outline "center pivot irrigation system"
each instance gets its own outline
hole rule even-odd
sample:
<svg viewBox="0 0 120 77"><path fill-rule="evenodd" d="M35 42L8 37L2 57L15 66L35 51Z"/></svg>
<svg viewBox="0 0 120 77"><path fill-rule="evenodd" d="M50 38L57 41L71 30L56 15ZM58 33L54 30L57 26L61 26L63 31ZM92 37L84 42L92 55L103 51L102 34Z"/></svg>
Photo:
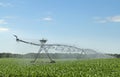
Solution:
<svg viewBox="0 0 120 77"><path fill-rule="evenodd" d="M68 53L72 52L70 53L74 52L72 53L86 54L88 53L88 51L93 53L97 52L91 49L82 49L74 46L59 44L46 44L47 40L43 39L39 40L40 42L40 44L37 44L32 42L28 42L20 39L15 35L13 36L15 37L17 42L21 42L32 45L39 46L40 47L36 56L35 55L35 59L32 61L30 62L35 63L37 59L38 58L40 53L42 52L40 51L44 51L45 53L48 57L50 61L50 63L55 63L55 62L50 56L48 51L52 49L52 50L61 52L62 53Z"/></svg>

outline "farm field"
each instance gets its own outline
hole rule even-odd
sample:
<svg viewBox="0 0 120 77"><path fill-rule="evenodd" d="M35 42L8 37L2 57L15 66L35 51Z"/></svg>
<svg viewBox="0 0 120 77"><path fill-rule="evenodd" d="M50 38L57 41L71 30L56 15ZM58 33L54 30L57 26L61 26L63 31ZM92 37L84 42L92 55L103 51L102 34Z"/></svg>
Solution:
<svg viewBox="0 0 120 77"><path fill-rule="evenodd" d="M52 64L52 63L43 62L43 59L42 61L38 60L35 64L31 64L30 62L31 61L27 59L25 60L21 59L7 58L2 59L1 57L0 62L0 77L120 77L120 59L101 59L85 60L74 60L64 61L64 60L62 61L58 60L57 62Z"/></svg>

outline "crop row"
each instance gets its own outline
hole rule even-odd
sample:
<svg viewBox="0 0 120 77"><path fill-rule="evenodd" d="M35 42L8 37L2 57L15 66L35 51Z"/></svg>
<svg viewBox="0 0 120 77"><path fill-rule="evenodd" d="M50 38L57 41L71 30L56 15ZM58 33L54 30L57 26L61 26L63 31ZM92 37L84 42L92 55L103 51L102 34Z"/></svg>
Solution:
<svg viewBox="0 0 120 77"><path fill-rule="evenodd" d="M29 63L29 60L17 59L0 59L0 77L120 77L120 60L118 59L102 59L86 60L80 60L64 61L57 61L57 63L52 63L54 64L38 61L37 63L33 64Z"/></svg>

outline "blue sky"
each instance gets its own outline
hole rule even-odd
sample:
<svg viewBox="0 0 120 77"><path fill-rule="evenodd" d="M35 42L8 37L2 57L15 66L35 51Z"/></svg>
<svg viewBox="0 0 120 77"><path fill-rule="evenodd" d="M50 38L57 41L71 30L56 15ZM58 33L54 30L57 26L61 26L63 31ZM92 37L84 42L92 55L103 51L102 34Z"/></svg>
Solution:
<svg viewBox="0 0 120 77"><path fill-rule="evenodd" d="M16 46L15 38L11 35L14 34L18 35L21 38L26 39L37 40L43 38L44 38L48 39L48 43L55 43L66 44L77 45L82 48L90 48L94 49L99 51L97 52L110 53L120 53L120 25L120 9L119 11L120 5L120 1L118 0L0 0L0 52L24 53L14 49L18 48ZM29 50L29 45L28 48L25 44L25 47L23 45L23 50L26 46Z"/></svg>

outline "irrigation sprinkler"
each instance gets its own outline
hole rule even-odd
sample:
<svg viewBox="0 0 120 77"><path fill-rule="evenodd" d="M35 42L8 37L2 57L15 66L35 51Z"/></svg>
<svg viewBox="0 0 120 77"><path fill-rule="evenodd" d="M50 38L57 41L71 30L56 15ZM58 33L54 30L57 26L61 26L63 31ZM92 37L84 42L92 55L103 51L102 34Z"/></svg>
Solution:
<svg viewBox="0 0 120 77"><path fill-rule="evenodd" d="M15 37L17 42L20 42L32 45L39 46L40 47L37 54L34 59L34 60L30 62L35 63L39 56L42 50L43 51L44 51L48 58L49 58L50 62L51 63L55 63L55 62L52 58L49 53L50 53L50 50L59 51L61 53L72 53L70 52L75 53L77 53L84 56L86 54L91 54L96 53L94 54L98 53L94 50L90 49L85 49L74 46L67 45L61 44L49 44L45 43L48 41L45 39L38 40L40 41L40 44L38 44L31 42L26 41L19 39L15 34L14 37Z"/></svg>

